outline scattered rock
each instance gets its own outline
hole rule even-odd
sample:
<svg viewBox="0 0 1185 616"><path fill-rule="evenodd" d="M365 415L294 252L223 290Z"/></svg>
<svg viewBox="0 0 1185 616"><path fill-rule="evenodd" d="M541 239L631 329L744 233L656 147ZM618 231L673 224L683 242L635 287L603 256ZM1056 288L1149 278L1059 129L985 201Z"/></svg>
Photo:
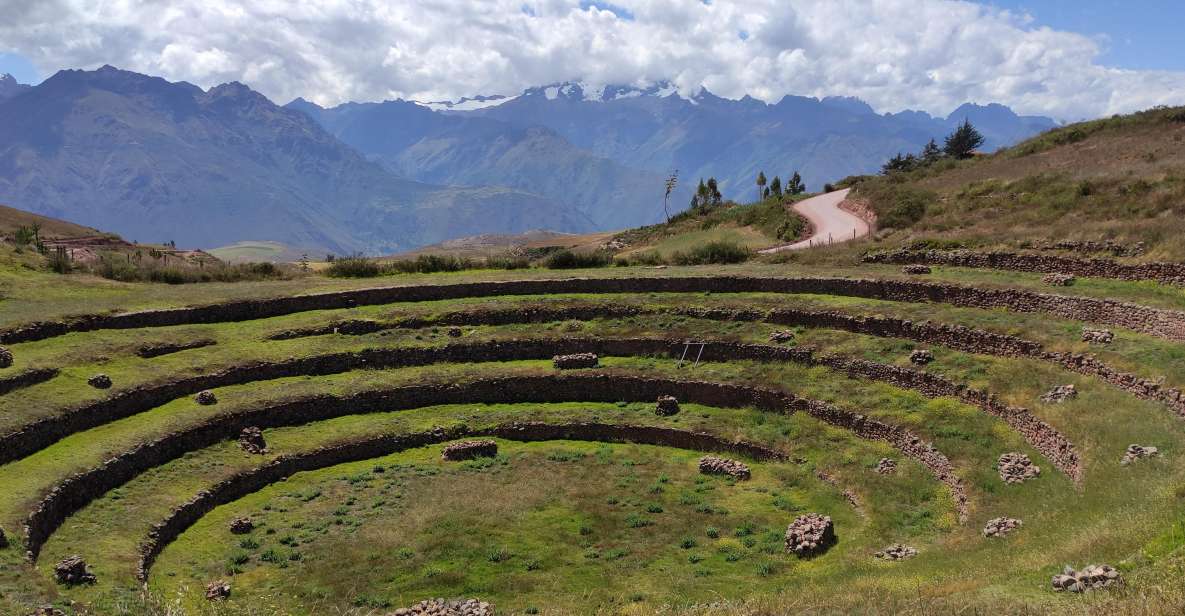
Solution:
<svg viewBox="0 0 1185 616"><path fill-rule="evenodd" d="M448 336L454 338L458 338L462 336L462 332L461 328L456 326L448 327L447 334Z"/></svg>
<svg viewBox="0 0 1185 616"><path fill-rule="evenodd" d="M736 461L709 455L702 457L699 461L699 469L702 474L709 474L726 475L739 479L746 480L751 477L750 469L746 464Z"/></svg>
<svg viewBox="0 0 1185 616"><path fill-rule="evenodd" d="M33 613L29 616L66 616L65 612L56 608L51 605L37 607Z"/></svg>
<svg viewBox="0 0 1185 616"><path fill-rule="evenodd" d="M817 513L808 513L798 516L788 527L785 534L785 550L800 556L807 556L823 552L837 541L831 518Z"/></svg>
<svg viewBox="0 0 1185 616"><path fill-rule="evenodd" d="M879 473L885 475L895 474L897 467L896 461L890 458L883 458L878 461L875 471Z"/></svg>
<svg viewBox="0 0 1185 616"><path fill-rule="evenodd" d="M410 607L397 609L386 616L409 616L418 615L441 616L494 616L494 607L488 603L477 599L468 599L448 601L438 598L423 601Z"/></svg>
<svg viewBox="0 0 1185 616"><path fill-rule="evenodd" d="M1061 287L1071 286L1076 282L1076 278L1073 275L1060 273L1051 273L1046 275L1042 279L1043 283L1053 286L1063 286Z"/></svg>
<svg viewBox="0 0 1185 616"><path fill-rule="evenodd" d="M770 333L769 339L771 342L784 343L794 340L795 334L788 330L778 330Z"/></svg>
<svg viewBox="0 0 1185 616"><path fill-rule="evenodd" d="M895 544L875 553L875 557L879 559L893 561L899 561L916 556L918 552L915 548L901 544Z"/></svg>
<svg viewBox="0 0 1185 616"><path fill-rule="evenodd" d="M1085 342L1097 344L1109 344L1113 342L1114 334L1110 330L1102 329L1083 328L1082 339Z"/></svg>
<svg viewBox="0 0 1185 616"><path fill-rule="evenodd" d="M470 440L450 444L443 448L442 453L442 459L446 461L456 461L469 460L481 457L493 457L497 455L498 450L497 443L492 440Z"/></svg>
<svg viewBox="0 0 1185 616"><path fill-rule="evenodd" d="M14 361L14 357L11 351L5 347L0 347L0 368L7 368L12 366Z"/></svg>
<svg viewBox="0 0 1185 616"><path fill-rule="evenodd" d="M1077 571L1066 565L1062 574L1053 576L1051 582L1054 590L1058 592L1066 591L1079 593L1091 590L1121 585L1123 581L1119 572L1111 566L1105 564L1101 565L1089 565L1081 570Z"/></svg>
<svg viewBox="0 0 1185 616"><path fill-rule="evenodd" d="M232 534L246 534L252 532L254 529L254 524L252 519L248 517L241 517L232 520L229 525L229 529Z"/></svg>
<svg viewBox="0 0 1185 616"><path fill-rule="evenodd" d="M1157 447L1147 446L1143 446L1136 444L1129 445L1121 462L1122 465L1127 465L1141 459L1155 457L1159 456L1159 452Z"/></svg>
<svg viewBox="0 0 1185 616"><path fill-rule="evenodd" d="M902 268L902 272L909 275L925 275L933 273L929 266L919 264L910 264L912 265L907 265Z"/></svg>
<svg viewBox="0 0 1185 616"><path fill-rule="evenodd" d="M563 370L569 369L592 368L597 367L598 363L598 355L591 353L579 353L568 355L558 355L553 357L553 364L555 368Z"/></svg>
<svg viewBox="0 0 1185 616"><path fill-rule="evenodd" d="M229 583L221 580L208 584L206 588L206 599L211 601L228 599L231 595L231 587Z"/></svg>
<svg viewBox="0 0 1185 616"><path fill-rule="evenodd" d="M1023 524L1023 522L1019 519L1004 517L997 517L988 521L982 532L985 537L994 538L1002 538Z"/></svg>
<svg viewBox="0 0 1185 616"><path fill-rule="evenodd" d="M1022 453L1010 452L1001 455L998 460L998 469L1000 477L1005 483L1014 484L1021 483L1040 474L1040 467L1033 464L1028 456Z"/></svg>
<svg viewBox="0 0 1185 616"><path fill-rule="evenodd" d="M1054 404L1061 403L1077 397L1078 393L1074 385L1071 384L1067 385L1060 385L1055 387L1046 393L1042 395L1040 399L1044 402Z"/></svg>
<svg viewBox="0 0 1185 616"><path fill-rule="evenodd" d="M912 352L909 359L914 364L920 366L926 365L934 361L934 356L932 352L928 350L923 350L919 349Z"/></svg>
<svg viewBox="0 0 1185 616"><path fill-rule="evenodd" d="M96 583L96 576L90 572L89 567L85 561L79 556L75 555L62 560L54 566L55 577L58 583L68 585L91 584Z"/></svg>
<svg viewBox="0 0 1185 616"><path fill-rule="evenodd" d="M112 385L112 380L107 374L97 374L88 379L88 384L93 387L99 389L109 389Z"/></svg>
<svg viewBox="0 0 1185 616"><path fill-rule="evenodd" d="M266 443L262 434L262 430L258 427L247 427L242 430L238 440L241 448L245 451L251 454L264 454L268 452Z"/></svg>
<svg viewBox="0 0 1185 616"><path fill-rule="evenodd" d="M195 401L200 405L212 405L217 403L217 398L214 393L208 390L204 390L195 395Z"/></svg>
<svg viewBox="0 0 1185 616"><path fill-rule="evenodd" d="M672 416L678 414L680 411L680 407L676 397L665 395L658 397L656 405L655 413L660 416Z"/></svg>

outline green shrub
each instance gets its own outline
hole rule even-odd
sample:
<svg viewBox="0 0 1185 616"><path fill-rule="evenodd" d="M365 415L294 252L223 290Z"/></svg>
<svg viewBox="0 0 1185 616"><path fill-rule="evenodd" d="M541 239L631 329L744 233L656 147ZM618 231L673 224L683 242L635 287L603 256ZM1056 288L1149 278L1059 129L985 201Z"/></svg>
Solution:
<svg viewBox="0 0 1185 616"><path fill-rule="evenodd" d="M911 226L921 220L926 212L928 198L924 194L914 191L903 190L897 192L892 202L892 206L880 220L881 226L885 228L903 229Z"/></svg>
<svg viewBox="0 0 1185 616"><path fill-rule="evenodd" d="M606 252L580 253L569 250L560 250L547 257L543 264L549 269L575 269L604 267L611 264L613 258Z"/></svg>
<svg viewBox="0 0 1185 616"><path fill-rule="evenodd" d="M722 241L714 241L696 247L685 253L676 251L671 260L680 265L731 264L744 262L750 258L752 254L748 249L734 242Z"/></svg>
<svg viewBox="0 0 1185 616"><path fill-rule="evenodd" d="M327 276L339 278L364 278L380 276L382 269L376 261L357 255L336 258L325 271Z"/></svg>

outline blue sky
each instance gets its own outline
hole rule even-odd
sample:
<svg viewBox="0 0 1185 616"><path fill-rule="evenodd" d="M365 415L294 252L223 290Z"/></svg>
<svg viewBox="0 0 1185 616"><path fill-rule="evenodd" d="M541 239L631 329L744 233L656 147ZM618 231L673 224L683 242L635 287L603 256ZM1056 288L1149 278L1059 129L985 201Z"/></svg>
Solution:
<svg viewBox="0 0 1185 616"><path fill-rule="evenodd" d="M1185 102L1185 0L927 0L449 0L304 0L294 3L229 0L7 0L18 4L0 20L0 72L9 72L25 83L36 83L63 68L93 69L105 64L206 87L239 80L281 104L299 96L323 105L388 99L451 100L478 95L514 95L529 87L576 80L595 86L671 82L685 96L706 88L730 99L747 95L773 104L786 95L860 97L880 113L917 109L944 116L963 103L1004 103L1019 112L1069 121Z"/></svg>
<svg viewBox="0 0 1185 616"><path fill-rule="evenodd" d="M1115 67L1142 70L1185 70L1185 0L995 0L989 5L1030 14L1034 19L1033 25L1104 37L1104 52L1098 60L1102 64Z"/></svg>

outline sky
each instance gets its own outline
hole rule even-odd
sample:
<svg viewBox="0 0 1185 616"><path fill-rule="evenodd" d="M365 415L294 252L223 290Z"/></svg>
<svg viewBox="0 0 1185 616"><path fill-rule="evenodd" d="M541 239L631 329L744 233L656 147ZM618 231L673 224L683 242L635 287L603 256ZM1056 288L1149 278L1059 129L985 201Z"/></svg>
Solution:
<svg viewBox="0 0 1185 616"><path fill-rule="evenodd" d="M388 99L445 100L480 94L515 94L528 87L578 79L593 84L646 84L669 79L687 96L704 87L719 95L737 99L747 94L772 103L787 95L860 97L882 112L918 109L944 115L963 102L1001 102L1022 113L1047 115L1068 121L1132 111L1160 104L1185 104L1185 37L1178 32L1185 15L1182 0L729 0L211 0L0 0L0 71L32 84L63 68L93 69L106 64L207 87L240 80L282 104L299 96L323 105Z"/></svg>

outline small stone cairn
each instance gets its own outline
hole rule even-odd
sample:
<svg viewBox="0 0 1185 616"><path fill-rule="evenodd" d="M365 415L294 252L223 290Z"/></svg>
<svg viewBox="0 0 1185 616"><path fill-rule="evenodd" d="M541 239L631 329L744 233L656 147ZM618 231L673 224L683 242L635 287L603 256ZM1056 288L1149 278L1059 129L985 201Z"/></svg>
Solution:
<svg viewBox="0 0 1185 616"><path fill-rule="evenodd" d="M259 427L246 427L240 433L238 441L241 448L248 453L261 455L268 453L266 442Z"/></svg>
<svg viewBox="0 0 1185 616"><path fill-rule="evenodd" d="M1064 287L1072 286L1076 282L1076 278L1072 275L1061 273L1051 273L1046 275L1042 278L1042 282L1048 285Z"/></svg>
<svg viewBox="0 0 1185 616"><path fill-rule="evenodd" d="M570 369L593 368L598 366L598 356L593 353L578 353L567 355L558 355L553 357L553 364L556 369L565 370Z"/></svg>
<svg viewBox="0 0 1185 616"><path fill-rule="evenodd" d="M55 577L58 583L68 585L92 584L96 582L96 576L90 572L89 567L85 561L79 556L75 555L64 559L54 566L54 571Z"/></svg>
<svg viewBox="0 0 1185 616"><path fill-rule="evenodd" d="M1002 538L1019 527L1024 523L1019 519L1004 517L998 517L989 520L983 529L983 536L989 538Z"/></svg>
<svg viewBox="0 0 1185 616"><path fill-rule="evenodd" d="M875 469L878 474L887 475L895 474L897 467L897 462L890 458L880 458Z"/></svg>
<svg viewBox="0 0 1185 616"><path fill-rule="evenodd" d="M929 266L921 264L909 264L911 265L906 265L902 268L902 272L908 275L924 275L931 274L932 270Z"/></svg>
<svg viewBox="0 0 1185 616"><path fill-rule="evenodd" d="M14 361L14 357L11 351L5 347L0 347L0 368L7 368L12 366Z"/></svg>
<svg viewBox="0 0 1185 616"><path fill-rule="evenodd" d="M232 534L246 534L252 532L254 529L254 524L252 519L248 517L241 517L232 520L229 525L229 529Z"/></svg>
<svg viewBox="0 0 1185 616"><path fill-rule="evenodd" d="M213 392L208 390L204 390L197 393L194 399L197 404L205 406L213 405L217 403L217 398Z"/></svg>
<svg viewBox="0 0 1185 616"><path fill-rule="evenodd" d="M231 585L225 581L220 580L207 584L205 596L207 600L213 601L230 599L231 593Z"/></svg>
<svg viewBox="0 0 1185 616"><path fill-rule="evenodd" d="M751 476L750 468L745 464L738 461L726 459L715 456L708 455L701 458L698 464L700 472L704 474L726 475L741 480L748 480Z"/></svg>
<svg viewBox="0 0 1185 616"><path fill-rule="evenodd" d="M680 413L680 407L677 399L673 396L665 395L658 397L656 404L655 413L660 416L672 416Z"/></svg>
<svg viewBox="0 0 1185 616"><path fill-rule="evenodd" d="M1132 444L1127 447L1124 457L1120 460L1122 465L1128 465L1141 459L1150 458L1159 456L1159 451L1157 447L1149 446L1144 446L1136 444Z"/></svg>
<svg viewBox="0 0 1185 616"><path fill-rule="evenodd" d="M999 456L997 467L1001 478L1007 484L1019 484L1040 474L1040 467L1033 464L1029 457L1023 453L1009 452Z"/></svg>
<svg viewBox="0 0 1185 616"><path fill-rule="evenodd" d="M454 338L458 338L462 336L462 332L461 328L456 326L452 326L447 329L447 336Z"/></svg>
<svg viewBox="0 0 1185 616"><path fill-rule="evenodd" d="M1104 329L1083 328L1082 337L1082 341L1095 344L1108 344L1112 343L1114 339L1114 335L1112 331Z"/></svg>
<svg viewBox="0 0 1185 616"><path fill-rule="evenodd" d="M88 379L88 384L97 389L109 389L112 385L112 380L107 374L96 374Z"/></svg>
<svg viewBox="0 0 1185 616"><path fill-rule="evenodd" d="M837 540L831 518L817 513L808 513L797 517L786 529L784 543L786 552L791 552L799 556L808 556L823 552Z"/></svg>
<svg viewBox="0 0 1185 616"><path fill-rule="evenodd" d="M1066 385L1060 385L1055 387L1040 397L1043 402L1053 404L1059 404L1077 397L1078 393L1074 385L1070 384Z"/></svg>
<svg viewBox="0 0 1185 616"><path fill-rule="evenodd" d="M899 561L916 556L918 552L915 548L901 544L895 544L873 554L876 558L889 561Z"/></svg>
<svg viewBox="0 0 1185 616"><path fill-rule="evenodd" d="M771 342L780 343L786 343L795 340L795 334L788 330L778 330L770 333L769 339Z"/></svg>
<svg viewBox="0 0 1185 616"><path fill-rule="evenodd" d="M442 453L442 459L446 461L461 461L474 459L480 457L493 457L497 455L498 450L497 443L492 440L470 440L450 444L443 448Z"/></svg>
<svg viewBox="0 0 1185 616"><path fill-rule="evenodd" d="M1119 585L1123 582L1121 575L1117 570L1106 564L1100 565L1090 565L1078 571L1068 566L1065 567L1062 574L1054 575L1051 581L1054 590L1058 592L1067 591L1077 593Z"/></svg>
<svg viewBox="0 0 1185 616"><path fill-rule="evenodd" d="M439 616L494 616L494 607L488 603L477 599L467 599L448 601L441 598L422 601L415 605L405 608L399 608L386 616L412 616L416 615Z"/></svg>
<svg viewBox="0 0 1185 616"><path fill-rule="evenodd" d="M909 358L911 363L920 366L924 366L934 361L934 356L931 351L919 349L912 352Z"/></svg>

